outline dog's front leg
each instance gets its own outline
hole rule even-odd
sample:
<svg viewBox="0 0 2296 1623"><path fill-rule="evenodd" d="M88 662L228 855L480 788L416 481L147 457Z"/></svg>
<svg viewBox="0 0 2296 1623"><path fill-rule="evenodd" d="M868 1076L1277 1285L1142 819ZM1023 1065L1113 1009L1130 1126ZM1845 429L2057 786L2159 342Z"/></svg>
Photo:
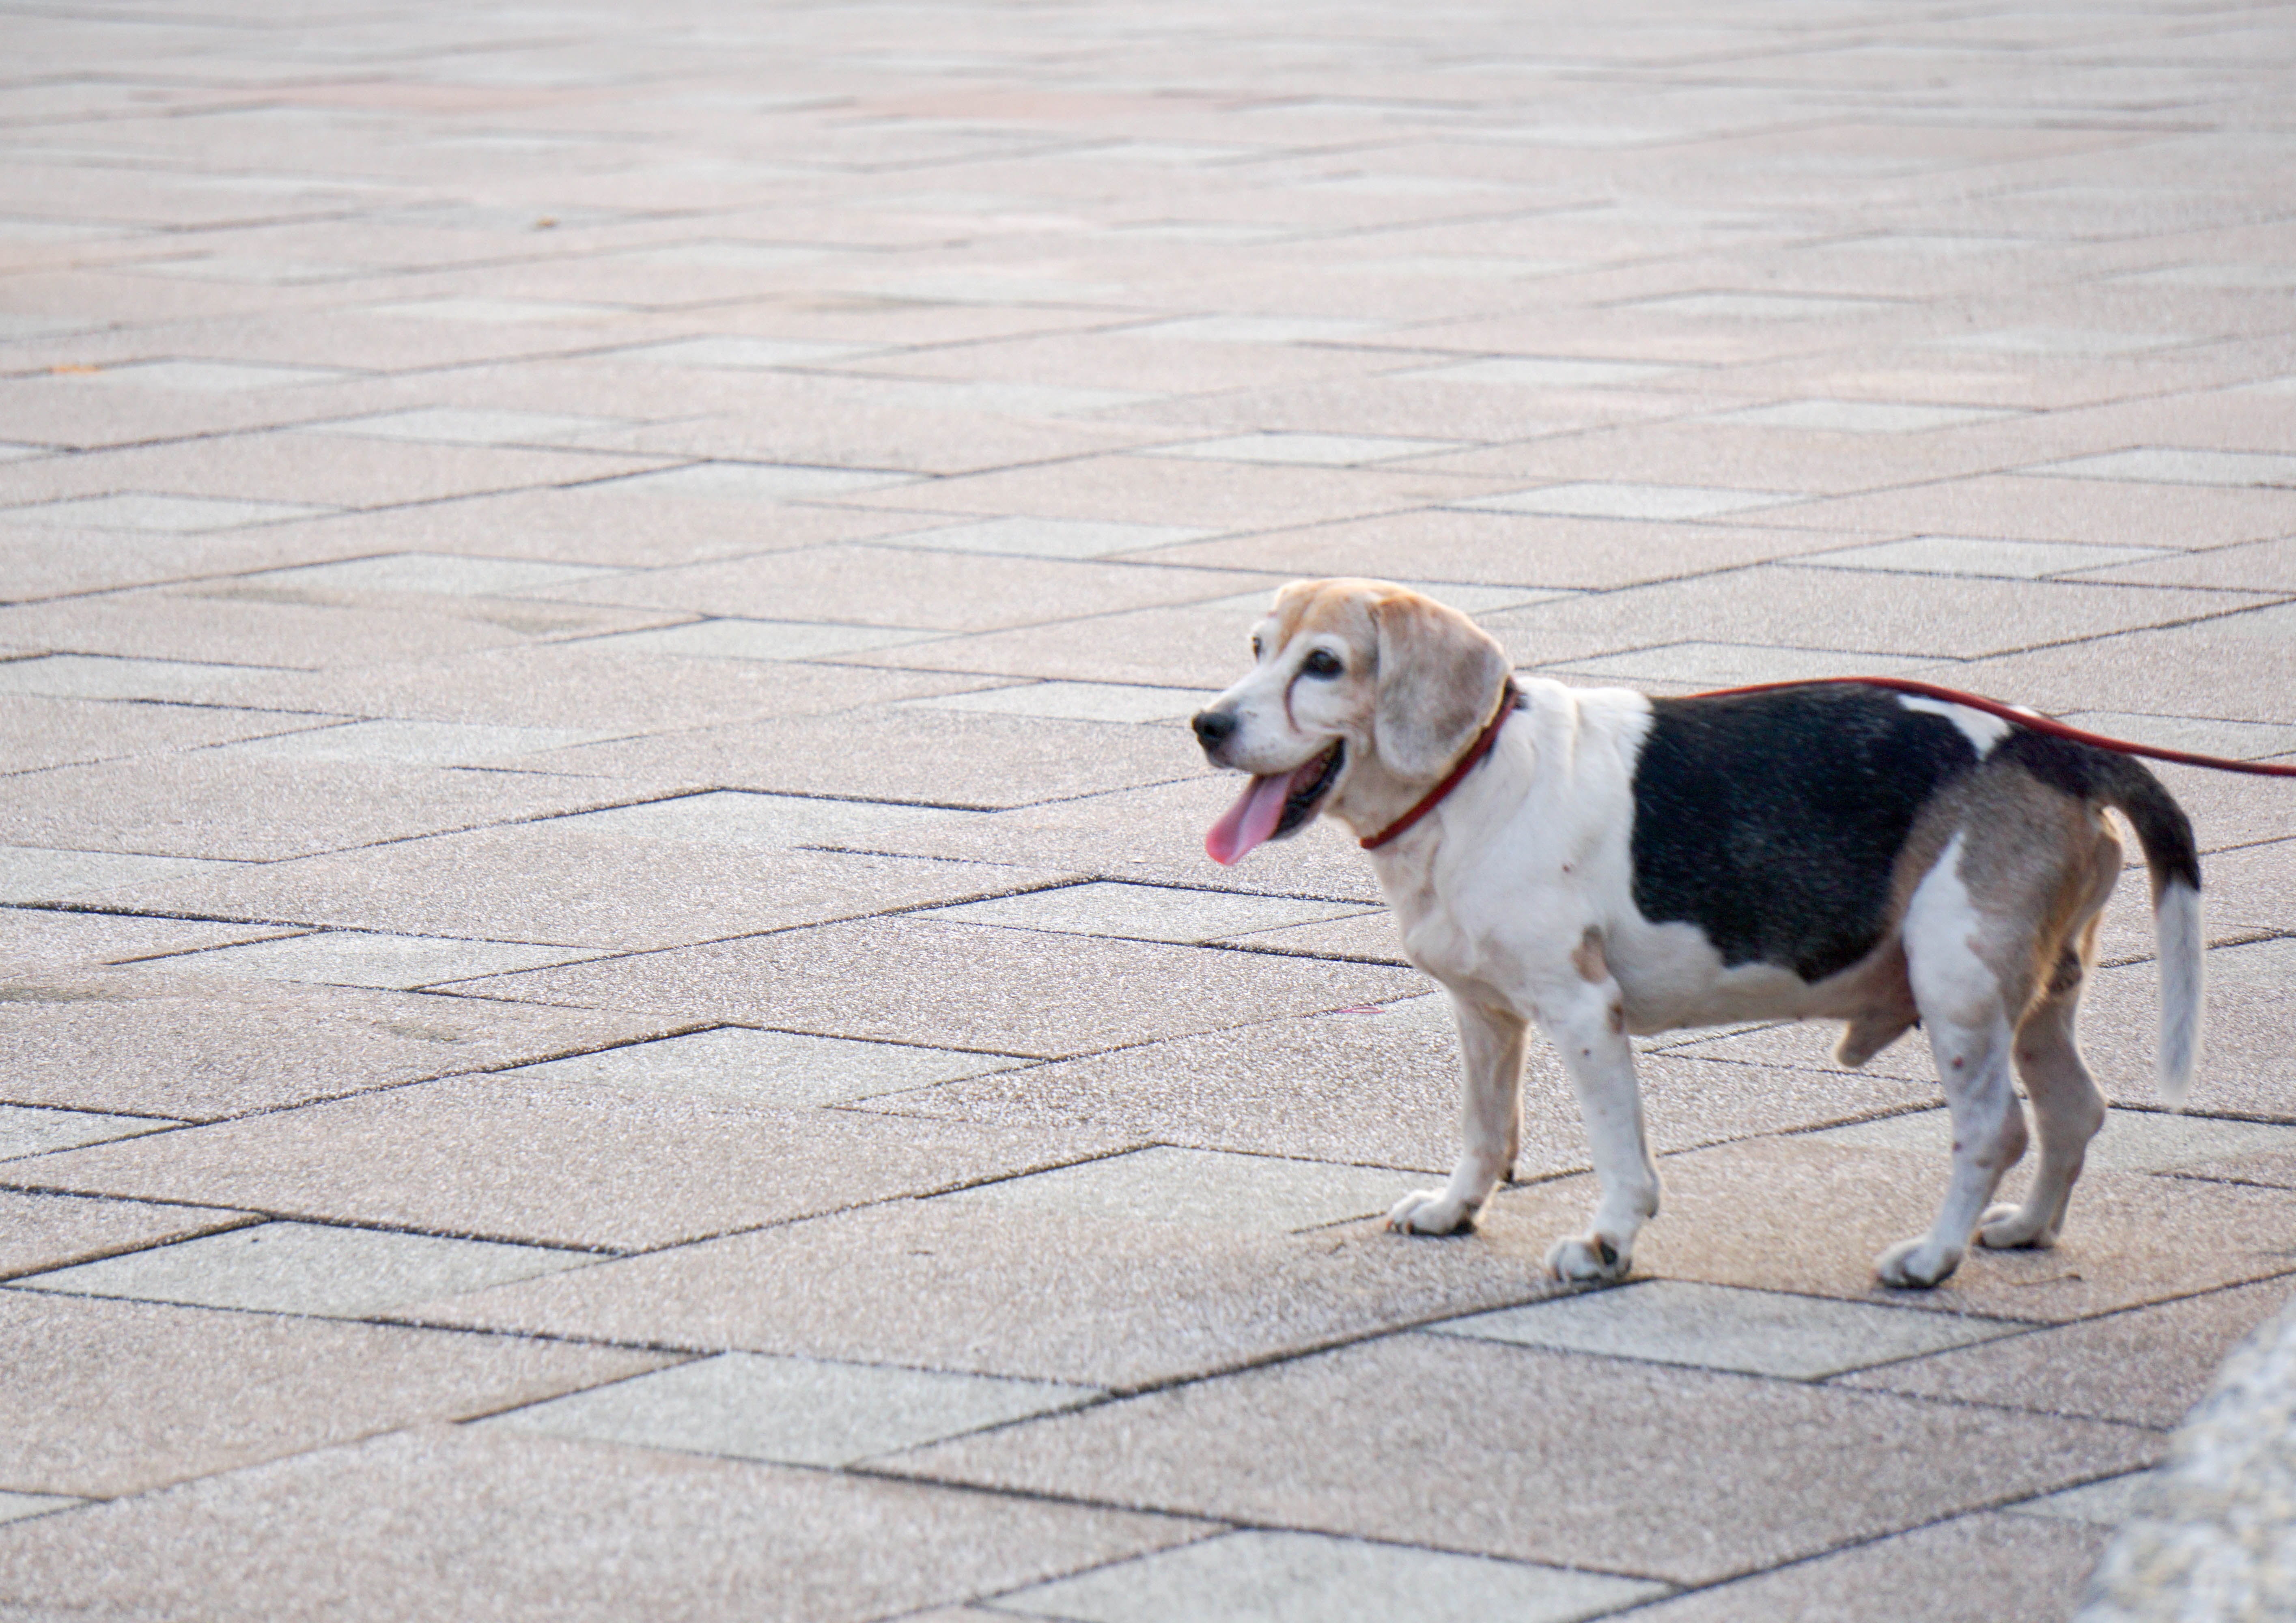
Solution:
<svg viewBox="0 0 2296 1623"><path fill-rule="evenodd" d="M1461 1042L1463 1073L1461 1115L1463 1149L1447 1184L1443 1189L1416 1191L1395 1204L1387 1218L1388 1228L1404 1233L1449 1234L1469 1225L1498 1181L1511 1172L1520 1131L1520 1099L1526 1023L1510 1012L1486 1007L1454 992L1451 1000Z"/></svg>
<svg viewBox="0 0 2296 1623"><path fill-rule="evenodd" d="M1619 988L1605 974L1601 981L1584 982L1540 1007L1540 1027L1562 1060L1579 1103L1602 1195L1594 1221L1586 1234L1559 1240L1546 1257L1546 1267L1559 1279L1578 1283L1614 1282L1627 1276L1638 1229L1658 1211L1660 1185L1648 1150L1631 1045L1625 1033Z"/></svg>

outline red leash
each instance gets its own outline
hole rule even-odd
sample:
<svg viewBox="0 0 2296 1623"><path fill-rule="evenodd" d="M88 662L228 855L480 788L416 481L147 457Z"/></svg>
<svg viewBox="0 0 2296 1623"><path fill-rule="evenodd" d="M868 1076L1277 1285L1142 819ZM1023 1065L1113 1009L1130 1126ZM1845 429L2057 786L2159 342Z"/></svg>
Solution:
<svg viewBox="0 0 2296 1623"><path fill-rule="evenodd" d="M2120 753L2222 771L2270 776L2296 777L2296 766L2233 760L2141 744L2095 734L1998 701L1916 680L1875 676L1822 678L1760 684L1703 693L1690 697L1709 698L1755 693L1800 686L1855 684L1879 687L1923 696L1988 713L2025 729Z"/></svg>
<svg viewBox="0 0 2296 1623"><path fill-rule="evenodd" d="M1520 704L1521 695L1511 676L1504 685L1499 708L1446 777L1400 817L1376 834L1358 840L1361 849L1377 849L1402 834L1435 808L1492 748L1506 718Z"/></svg>

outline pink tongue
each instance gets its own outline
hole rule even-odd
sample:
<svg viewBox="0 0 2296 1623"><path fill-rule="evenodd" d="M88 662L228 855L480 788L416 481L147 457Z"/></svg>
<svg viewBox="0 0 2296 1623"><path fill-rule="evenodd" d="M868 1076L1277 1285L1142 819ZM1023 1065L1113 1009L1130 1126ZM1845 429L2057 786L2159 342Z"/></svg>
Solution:
<svg viewBox="0 0 2296 1623"><path fill-rule="evenodd" d="M1209 832L1205 843L1207 853L1221 865L1233 865L1272 835L1279 823L1291 785L1298 772L1284 775L1254 777L1231 809Z"/></svg>

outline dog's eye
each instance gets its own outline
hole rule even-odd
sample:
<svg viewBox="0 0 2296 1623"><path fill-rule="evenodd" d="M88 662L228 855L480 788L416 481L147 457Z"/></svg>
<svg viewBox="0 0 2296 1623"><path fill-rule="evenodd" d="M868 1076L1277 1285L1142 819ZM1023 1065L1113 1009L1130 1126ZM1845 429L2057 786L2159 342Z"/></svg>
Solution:
<svg viewBox="0 0 2296 1623"><path fill-rule="evenodd" d="M1303 675L1322 678L1334 677L1341 674L1343 666L1340 659L1326 650L1318 649L1309 653L1300 667Z"/></svg>

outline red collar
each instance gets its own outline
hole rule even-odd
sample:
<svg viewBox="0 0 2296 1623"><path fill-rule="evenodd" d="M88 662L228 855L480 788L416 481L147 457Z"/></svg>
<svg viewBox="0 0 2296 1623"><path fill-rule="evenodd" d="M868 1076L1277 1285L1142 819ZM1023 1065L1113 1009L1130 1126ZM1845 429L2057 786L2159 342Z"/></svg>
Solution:
<svg viewBox="0 0 2296 1623"><path fill-rule="evenodd" d="M1362 849L1376 849L1398 837L1433 810L1491 750L1506 718L1519 705L1521 698L1510 676L1503 688L1499 707L1460 759L1434 788L1392 824L1376 834L1358 840Z"/></svg>

